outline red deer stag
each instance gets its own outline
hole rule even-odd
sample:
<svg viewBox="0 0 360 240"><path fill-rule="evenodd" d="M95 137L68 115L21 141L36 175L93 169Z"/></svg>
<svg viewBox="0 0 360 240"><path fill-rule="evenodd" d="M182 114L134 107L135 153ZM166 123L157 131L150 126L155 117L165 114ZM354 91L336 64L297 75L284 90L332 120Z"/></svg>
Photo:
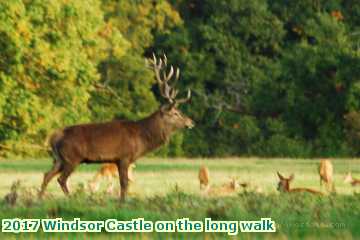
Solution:
<svg viewBox="0 0 360 240"><path fill-rule="evenodd" d="M192 128L194 125L193 121L182 113L177 107L178 105L190 101L192 91L188 90L186 98L176 99L178 92L174 87L174 84L170 85L169 80L174 79L175 83L178 80L180 72L178 68L174 71L173 65L167 72L167 57L157 59L153 54L153 59L149 59L147 63L154 71L161 95L167 102L161 105L158 110L147 117L137 121L112 120L108 122L83 124L66 127L57 131L51 136L50 141L54 162L52 169L45 173L39 196L42 196L48 184L54 176L60 173L58 181L65 195L69 194L67 183L68 178L80 163L115 163L118 168L121 191L121 201L125 200L128 187L128 167L140 157L166 143L175 131L184 128Z"/></svg>
<svg viewBox="0 0 360 240"><path fill-rule="evenodd" d="M288 178L283 177L278 171L277 174L279 178L280 181L279 181L277 190L281 192L307 192L313 194L323 195L323 193L319 191L313 189L307 188L294 188L290 189L290 183L294 178L294 174L293 174Z"/></svg>

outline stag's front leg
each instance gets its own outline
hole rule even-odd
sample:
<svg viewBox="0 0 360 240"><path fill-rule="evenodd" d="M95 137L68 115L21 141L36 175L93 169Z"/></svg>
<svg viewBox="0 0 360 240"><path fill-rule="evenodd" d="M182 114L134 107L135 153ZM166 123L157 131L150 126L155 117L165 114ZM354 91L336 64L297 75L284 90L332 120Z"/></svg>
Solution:
<svg viewBox="0 0 360 240"><path fill-rule="evenodd" d="M118 162L117 164L119 175L120 184L121 190L121 194L120 198L121 202L124 202L125 200L128 188L128 170L129 164L126 163L128 162L122 161Z"/></svg>

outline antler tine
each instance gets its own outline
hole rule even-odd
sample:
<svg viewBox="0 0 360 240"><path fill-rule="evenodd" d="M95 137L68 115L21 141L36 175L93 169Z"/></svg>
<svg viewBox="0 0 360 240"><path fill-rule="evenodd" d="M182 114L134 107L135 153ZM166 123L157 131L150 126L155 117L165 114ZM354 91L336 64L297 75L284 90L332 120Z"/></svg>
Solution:
<svg viewBox="0 0 360 240"><path fill-rule="evenodd" d="M149 59L148 61L152 64L152 67L157 70L161 70L163 66L162 67L163 61L160 57L159 62L158 64L158 61L154 53L153 54L153 59Z"/></svg>
<svg viewBox="0 0 360 240"><path fill-rule="evenodd" d="M155 53L153 53L153 57L154 65L156 65L156 58Z"/></svg>
<svg viewBox="0 0 360 240"><path fill-rule="evenodd" d="M187 97L185 98L180 99L176 100L176 103L179 104L188 102L191 98L191 91L189 88L187 92Z"/></svg>
<svg viewBox="0 0 360 240"><path fill-rule="evenodd" d="M178 68L177 67L175 81L177 82L179 78L180 74L180 69Z"/></svg>
<svg viewBox="0 0 360 240"><path fill-rule="evenodd" d="M171 103L175 102L174 101L172 97L172 93L173 89L168 85L165 82L164 87L164 92L163 96Z"/></svg>
<svg viewBox="0 0 360 240"><path fill-rule="evenodd" d="M164 61L166 67L167 65L167 58L166 54L162 55L164 56Z"/></svg>
<svg viewBox="0 0 360 240"><path fill-rule="evenodd" d="M178 80L180 75L180 71L178 67L176 70L175 78L172 85L174 88Z"/></svg>
<svg viewBox="0 0 360 240"><path fill-rule="evenodd" d="M175 99L178 93L178 90L177 90L173 88L172 89L170 96L172 99Z"/></svg>
<svg viewBox="0 0 360 240"><path fill-rule="evenodd" d="M170 80L173 75L174 71L173 67L172 65L168 74L164 80L167 82Z"/></svg>

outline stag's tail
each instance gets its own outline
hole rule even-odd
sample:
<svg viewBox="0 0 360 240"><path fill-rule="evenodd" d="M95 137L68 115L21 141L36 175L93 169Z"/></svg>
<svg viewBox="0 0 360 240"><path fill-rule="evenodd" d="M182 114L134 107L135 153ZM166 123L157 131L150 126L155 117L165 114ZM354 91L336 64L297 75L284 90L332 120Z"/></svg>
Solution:
<svg viewBox="0 0 360 240"><path fill-rule="evenodd" d="M54 132L53 132L48 139L48 145L50 145L50 147L48 151L48 154L53 157L54 163L59 162L63 162L63 159L60 152L59 151L59 144L63 136L63 130L58 130Z"/></svg>
<svg viewBox="0 0 360 240"><path fill-rule="evenodd" d="M39 193L39 197L42 197L48 184L55 175L62 171L63 165L63 158L58 150L61 142L61 140L63 137L63 132L62 130L58 130L51 134L47 140L47 144L48 148L51 147L51 150L48 150L49 155L53 157L53 165L52 167L49 171L45 173L42 185L41 184L41 189Z"/></svg>

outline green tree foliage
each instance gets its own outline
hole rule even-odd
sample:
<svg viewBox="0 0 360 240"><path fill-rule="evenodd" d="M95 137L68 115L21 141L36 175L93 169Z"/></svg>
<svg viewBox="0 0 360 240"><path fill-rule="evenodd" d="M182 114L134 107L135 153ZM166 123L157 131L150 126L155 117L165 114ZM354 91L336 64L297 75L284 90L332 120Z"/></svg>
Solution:
<svg viewBox="0 0 360 240"><path fill-rule="evenodd" d="M87 106L93 84L99 80L100 76L97 71L97 64L106 58L109 48L116 57L124 56L129 44L116 29L110 34L106 36L100 34L106 26L99 2L94 0L74 1L23 1L17 0L15 1L1 1L0 6L0 89L1 93L0 102L0 138L1 144L12 147L14 151L26 151L29 155L33 149L29 148L24 149L22 144L43 143L49 131L56 127L77 123L89 121L91 114Z"/></svg>
<svg viewBox="0 0 360 240"><path fill-rule="evenodd" d="M267 156L332 156L347 155L351 153L351 147L345 140L343 116L350 111L360 109L359 82L360 59L358 31L359 11L360 3L356 1L294 1L232 0L228 1L216 0L202 1L184 0L172 2L179 10L184 21L184 27L176 29L173 34L161 34L157 39L157 48L166 48L180 63L186 72L183 76L184 82L192 85L198 95L194 97L193 106L187 109L200 125L185 138L190 140L184 143L185 152L191 155L222 155L245 154Z"/></svg>
<svg viewBox="0 0 360 240"><path fill-rule="evenodd" d="M177 58L185 72L182 77L183 83L191 85L195 90L193 105L188 109L198 125L190 134L190 141L185 143L186 153L197 155L228 155L250 153L251 144L259 140L257 118L250 118L245 114L230 112L216 112L220 109L211 109L215 105L220 105L224 102L234 102L240 98L242 105L246 105L242 110L246 112L248 107L255 108L258 100L253 93L244 97L242 90L253 91L259 91L263 89L257 89L260 84L264 84L278 72L278 64L275 60L280 55L282 39L285 33L281 21L268 10L267 4L263 1L224 1L212 0L205 3L193 1L183 1L178 7L183 14L184 28L177 29L174 33L158 36L158 48L164 48L171 52L173 58ZM273 99L271 88L263 93L263 98ZM265 101L267 106L262 106L262 109L256 109L259 116L268 114L260 111L271 104L271 101ZM245 130L238 124L246 121L246 128L251 128ZM200 132L206 133L205 137L191 137L192 136L201 136ZM252 135L250 140L245 138L249 135L243 133L246 132ZM206 145L206 147L194 148L193 146ZM206 99L202 95L207 95L211 99ZM211 108L204 108L205 103ZM243 145L246 141L249 145ZM216 99L210 103L212 98Z"/></svg>
<svg viewBox="0 0 360 240"><path fill-rule="evenodd" d="M160 0L156 1L134 0L62 0L58 1L42 0L0 1L0 149L2 153L10 152L32 154L23 144L43 144L47 134L55 128L77 123L93 121L103 121L115 118L139 119L154 111L162 100L158 95L152 71L145 66L144 57L150 57L152 52L159 54L167 53L170 62L182 69L178 89L183 90L189 87L193 89L192 103L181 106L183 111L195 120L196 127L190 131L183 131L173 138L169 146L159 150L156 154L161 155L216 156L245 155L303 157L310 156L346 156L359 154L357 119L354 114L360 112L360 2L356 0L306 0L300 1L268 0Z"/></svg>

